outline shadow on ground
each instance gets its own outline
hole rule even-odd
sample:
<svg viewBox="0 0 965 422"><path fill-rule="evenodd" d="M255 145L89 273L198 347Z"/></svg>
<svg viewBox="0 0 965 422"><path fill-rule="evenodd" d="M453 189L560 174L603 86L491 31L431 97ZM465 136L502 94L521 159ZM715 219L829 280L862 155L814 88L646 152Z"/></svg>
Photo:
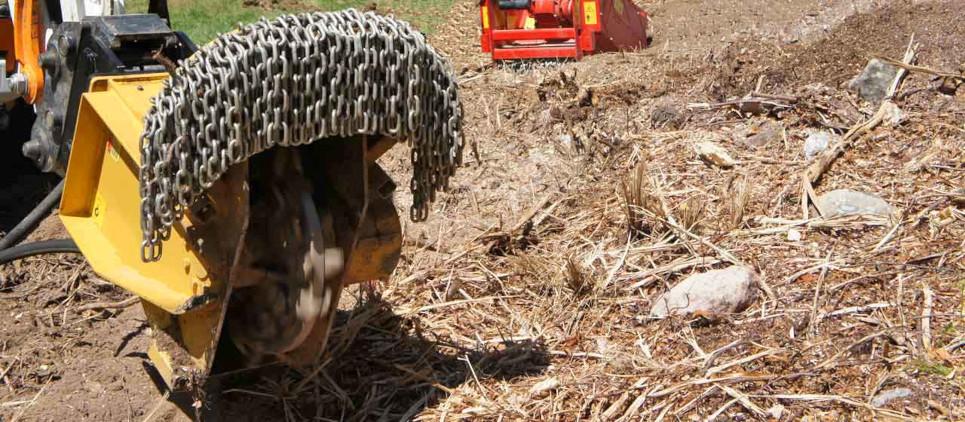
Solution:
<svg viewBox="0 0 965 422"><path fill-rule="evenodd" d="M197 402L193 396L181 395L170 398L191 419L243 421L282 420L410 420L423 409L436 405L462 384L478 379L511 379L541 373L549 364L549 356L542 345L531 341L505 341L498 344L478 345L470 348L440 339L432 339L416 325L417 320L396 314L388 303L376 297L360 302L353 310L339 311L338 320L321 367L314 375L279 366L263 368L210 380L202 411L196 413L190 405Z"/></svg>

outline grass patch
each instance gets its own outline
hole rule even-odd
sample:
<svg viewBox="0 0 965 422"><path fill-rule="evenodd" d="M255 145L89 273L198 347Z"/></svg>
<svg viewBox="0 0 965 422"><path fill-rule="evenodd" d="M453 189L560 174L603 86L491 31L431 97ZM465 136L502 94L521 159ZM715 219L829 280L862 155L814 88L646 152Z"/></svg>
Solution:
<svg viewBox="0 0 965 422"><path fill-rule="evenodd" d="M953 372L953 368L937 363L928 361L923 359L916 359L911 362L912 367L916 370L922 373L946 377Z"/></svg>
<svg viewBox="0 0 965 422"><path fill-rule="evenodd" d="M374 4L379 11L393 14L400 18L408 21L424 32L429 33L444 21L453 0L389 0L383 1L361 0L317 0L283 1L280 6L269 10L259 7L243 6L243 0L170 0L169 5L173 29L186 32L196 44L202 45L215 38L218 34L230 31L239 23L253 22L263 16L271 18L281 14L315 10L329 11L350 8L362 9ZM144 13L147 9L148 0L127 0L128 13Z"/></svg>

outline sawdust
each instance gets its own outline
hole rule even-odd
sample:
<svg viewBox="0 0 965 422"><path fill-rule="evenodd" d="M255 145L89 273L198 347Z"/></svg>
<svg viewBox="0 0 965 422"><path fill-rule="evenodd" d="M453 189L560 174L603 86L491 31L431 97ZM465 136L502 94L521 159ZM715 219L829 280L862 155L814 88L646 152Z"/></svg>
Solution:
<svg viewBox="0 0 965 422"><path fill-rule="evenodd" d="M879 195L902 212L895 219L800 220L804 138L813 130L843 131L875 110L840 87L874 54L899 59L913 31L921 45L919 65L955 72L964 58L960 2L785 2L690 1L649 3L657 30L655 47L641 52L592 56L579 63L493 65L478 50L476 3L457 2L448 23L435 31L430 41L452 59L460 77L467 122L467 161L424 224L405 223L404 257L391 282L352 291L356 305L340 312L325 362L310 375L280 368L220 382L205 411L230 419L384 419L643 420L705 417L796 420L806 417L825 420L954 419L965 411L965 393L961 384L965 249L961 201L965 161L965 96L940 96L928 75L911 74L895 99L906 118L898 127L879 127L839 158L815 188L821 193L844 187ZM100 420L136 419L149 413L160 396L140 365L144 336L135 333L119 358L109 354L142 317L136 308L90 318L78 333L63 327L63 285L77 269L74 304L120 294L100 286L75 258L63 263L49 256L4 269L0 313L23 316L3 328L1 370L14 365L0 389L0 403L0 415L22 415L25 420L76 417ZM747 311L715 320L649 320L651 300L690 273L721 267L734 258L760 271L763 282L761 299ZM688 110L688 103L723 101L758 88L797 99L789 109L752 117L724 109ZM693 144L714 141L737 159L733 170L708 166L693 154ZM398 148L382 162L402 186L408 178L406 150ZM781 125L780 135L752 149L744 138L764 123ZM909 387L913 396L874 409L870 403L879 391ZM124 376L123 401L85 386ZM625 184L641 190L642 213L628 212ZM58 379L37 377L39 367L55 364ZM404 211L412 199L400 188L396 205ZM78 366L79 357L97 360L96 370ZM669 222L667 215L686 222L684 231ZM788 240L792 229L802 240Z"/></svg>

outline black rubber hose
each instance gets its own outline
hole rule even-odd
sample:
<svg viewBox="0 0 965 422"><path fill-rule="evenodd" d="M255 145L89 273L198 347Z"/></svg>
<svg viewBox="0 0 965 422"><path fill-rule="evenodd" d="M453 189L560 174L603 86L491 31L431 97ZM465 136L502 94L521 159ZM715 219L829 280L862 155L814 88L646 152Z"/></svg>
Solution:
<svg viewBox="0 0 965 422"><path fill-rule="evenodd" d="M71 239L57 239L53 240L49 240L22 244L0 251L0 266L17 260L37 255L57 253L81 253L75 242Z"/></svg>
<svg viewBox="0 0 965 422"><path fill-rule="evenodd" d="M64 186L64 180L60 180L62 181L19 223L4 236L0 241L0 251L10 248L19 243L29 235L51 211L59 202L61 198Z"/></svg>

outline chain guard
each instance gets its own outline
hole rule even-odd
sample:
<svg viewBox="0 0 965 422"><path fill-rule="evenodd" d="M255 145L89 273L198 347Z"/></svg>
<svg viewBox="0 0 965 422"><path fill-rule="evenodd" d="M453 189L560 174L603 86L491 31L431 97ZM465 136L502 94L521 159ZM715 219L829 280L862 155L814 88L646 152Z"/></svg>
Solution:
<svg viewBox="0 0 965 422"><path fill-rule="evenodd" d="M181 63L145 115L140 171L142 247L141 256L145 262L160 259L162 242L170 236L171 226L183 216L185 210L230 167L274 146L298 146L331 137L346 137L362 134L394 137L409 140L413 176L410 185L413 197L411 219L424 220L437 191L444 189L462 158L462 112L457 92L457 84L449 63L426 43L424 36L406 23L393 18L349 9L342 12L292 14L243 26L236 31L221 36Z"/></svg>

